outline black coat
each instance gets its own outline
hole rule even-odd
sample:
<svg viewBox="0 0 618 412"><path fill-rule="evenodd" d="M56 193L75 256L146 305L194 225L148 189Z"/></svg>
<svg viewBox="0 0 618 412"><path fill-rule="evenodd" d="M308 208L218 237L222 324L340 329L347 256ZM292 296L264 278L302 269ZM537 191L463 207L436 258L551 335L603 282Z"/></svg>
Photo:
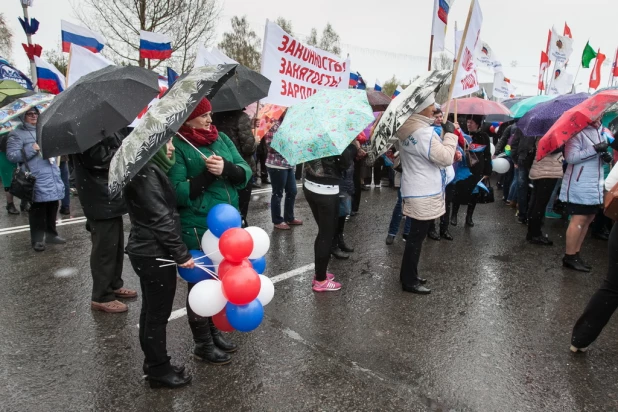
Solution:
<svg viewBox="0 0 618 412"><path fill-rule="evenodd" d="M128 212L123 197L117 196L114 200L110 200L109 195L108 182L109 166L112 158L120 146L124 137L128 135L128 130L124 129L104 139L96 145L80 154L72 155L75 174L75 182L81 205L87 218L93 220L104 220L121 216Z"/></svg>
<svg viewBox="0 0 618 412"><path fill-rule="evenodd" d="M511 156L514 163L520 167L524 167L529 170L533 163L536 150L536 145L535 147L536 139L533 137L528 137L523 135L521 131L518 128L515 132L511 146Z"/></svg>
<svg viewBox="0 0 618 412"><path fill-rule="evenodd" d="M230 138L243 158L250 166L254 175L256 172L256 163L254 157L257 147L256 141L251 126L251 119L244 111L234 111L217 113L213 115L213 124L217 127L218 131L222 132Z"/></svg>
<svg viewBox="0 0 618 412"><path fill-rule="evenodd" d="M473 143L486 146L484 151L481 153L476 153L479 161L475 166L471 168L471 173L476 176L490 176L492 172L491 141L489 137L485 132L480 131L478 132L474 132L470 134Z"/></svg>
<svg viewBox="0 0 618 412"><path fill-rule="evenodd" d="M176 194L166 174L156 165L149 163L123 188L123 198L125 198L132 226L126 249L127 254L142 257L170 257L177 263L181 264L187 262L191 257L187 247L182 240L182 236L180 219L176 206Z"/></svg>
<svg viewBox="0 0 618 412"><path fill-rule="evenodd" d="M346 172L354 162L358 150L354 144L350 144L340 156L332 156L310 161L305 163L304 172L306 178L311 182L326 185L339 185L341 184Z"/></svg>

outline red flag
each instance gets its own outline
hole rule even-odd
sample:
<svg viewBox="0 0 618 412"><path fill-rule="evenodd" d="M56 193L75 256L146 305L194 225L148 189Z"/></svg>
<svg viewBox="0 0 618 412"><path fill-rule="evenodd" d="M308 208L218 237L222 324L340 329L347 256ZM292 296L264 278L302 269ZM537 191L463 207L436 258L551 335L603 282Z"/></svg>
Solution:
<svg viewBox="0 0 618 412"><path fill-rule="evenodd" d="M564 34L563 35L568 37L572 39L572 35L571 30L565 21L564 32Z"/></svg>
<svg viewBox="0 0 618 412"><path fill-rule="evenodd" d="M541 56L539 72L538 86L538 90L543 91L545 90L544 81L544 75L546 70L549 66L549 59L547 53L546 53L542 51Z"/></svg>
<svg viewBox="0 0 618 412"><path fill-rule="evenodd" d="M594 67L591 73L590 81L589 83L589 87L596 90L600 86L601 80L601 69L602 65L606 58L606 56L600 52L600 49L599 49Z"/></svg>
<svg viewBox="0 0 618 412"><path fill-rule="evenodd" d="M616 51L616 56L613 64L612 75L614 77L618 77L618 48Z"/></svg>
<svg viewBox="0 0 618 412"><path fill-rule="evenodd" d="M548 37L546 50L545 52L548 57L551 43L552 35L552 31L551 28L548 32ZM551 60L548 59L548 66L551 65Z"/></svg>
<svg viewBox="0 0 618 412"><path fill-rule="evenodd" d="M23 43L22 44L22 45L29 59L29 60L33 61L34 60L34 56L40 57L42 52L42 48L40 45L36 44L30 45Z"/></svg>

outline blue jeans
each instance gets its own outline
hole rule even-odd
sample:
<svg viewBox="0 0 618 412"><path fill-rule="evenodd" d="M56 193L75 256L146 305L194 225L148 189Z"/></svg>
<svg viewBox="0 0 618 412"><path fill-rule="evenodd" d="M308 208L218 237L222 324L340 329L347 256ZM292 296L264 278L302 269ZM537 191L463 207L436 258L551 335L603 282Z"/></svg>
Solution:
<svg viewBox="0 0 618 412"><path fill-rule="evenodd" d="M70 208L70 192L69 171L69 167L67 161L60 162L60 167L61 179L64 184L65 195L61 202L61 207L66 208Z"/></svg>
<svg viewBox="0 0 618 412"><path fill-rule="evenodd" d="M294 220L294 206L297 193L295 174L295 169L279 169L267 167L268 174L270 177L272 190L271 203L271 212L272 222L277 225L286 222L290 222ZM281 204L284 189L285 190L284 217L281 216Z"/></svg>
<svg viewBox="0 0 618 412"><path fill-rule="evenodd" d="M511 185L508 194L507 200L510 201L517 201L518 199L518 189L519 173L519 169L514 168L513 173L513 177Z"/></svg>
<svg viewBox="0 0 618 412"><path fill-rule="evenodd" d="M403 217L402 210L402 201L401 190L398 190L398 198L397 202L393 211L391 220L388 234L393 236L397 235L401 221ZM411 224L412 222L410 218L406 217L404 229L404 235L408 235L410 232Z"/></svg>
<svg viewBox="0 0 618 412"><path fill-rule="evenodd" d="M518 200L519 218L526 218L528 211L528 206L529 198L528 200L529 188L529 170L521 165L519 167L517 195Z"/></svg>

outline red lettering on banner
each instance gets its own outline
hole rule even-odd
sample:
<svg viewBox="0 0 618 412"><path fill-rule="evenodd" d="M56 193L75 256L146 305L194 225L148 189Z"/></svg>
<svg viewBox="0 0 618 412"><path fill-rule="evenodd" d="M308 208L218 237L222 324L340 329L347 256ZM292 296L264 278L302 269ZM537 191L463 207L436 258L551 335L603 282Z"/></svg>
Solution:
<svg viewBox="0 0 618 412"><path fill-rule="evenodd" d="M282 89L280 94L283 96L285 96L287 94L286 90L287 90L286 88L287 84L285 80L281 80L282 85Z"/></svg>
<svg viewBox="0 0 618 412"><path fill-rule="evenodd" d="M283 96L287 96L295 98L300 98L305 99L311 96L317 92L317 89L312 88L282 80L282 86L280 94Z"/></svg>
<svg viewBox="0 0 618 412"><path fill-rule="evenodd" d="M304 47L302 44L298 43L295 51L293 55L295 57L302 59L302 54Z"/></svg>
<svg viewBox="0 0 618 412"><path fill-rule="evenodd" d="M468 74L466 77L461 80L462 88L464 90L466 90L474 88L477 84L477 80L475 75L473 74Z"/></svg>
<svg viewBox="0 0 618 412"><path fill-rule="evenodd" d="M285 50L290 39L287 35L284 35L282 40L283 40L281 45L278 49L279 51L283 51Z"/></svg>
<svg viewBox="0 0 618 412"><path fill-rule="evenodd" d="M296 46L296 40L292 40L292 41L288 47L285 51L285 53L289 54L293 56L294 51Z"/></svg>
<svg viewBox="0 0 618 412"><path fill-rule="evenodd" d="M302 66L300 70L300 78L306 78L307 73L312 69L306 68L308 67Z"/></svg>
<svg viewBox="0 0 618 412"><path fill-rule="evenodd" d="M281 60L281 69L279 71L280 74L284 74L285 72L286 63L286 59L282 57Z"/></svg>

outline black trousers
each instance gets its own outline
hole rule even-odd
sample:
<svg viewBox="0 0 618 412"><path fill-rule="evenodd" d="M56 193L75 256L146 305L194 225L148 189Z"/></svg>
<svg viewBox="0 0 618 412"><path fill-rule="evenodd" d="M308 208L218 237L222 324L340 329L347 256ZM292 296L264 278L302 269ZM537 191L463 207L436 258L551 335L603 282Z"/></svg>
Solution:
<svg viewBox="0 0 618 412"><path fill-rule="evenodd" d="M574 327L571 341L574 346L578 348L585 348L595 341L618 307L618 225L614 225L611 231L610 238L608 244L608 258L609 262L607 276L600 288L595 293L590 300L582 315L576 323Z"/></svg>
<svg viewBox="0 0 618 412"><path fill-rule="evenodd" d="M542 227L547 205L548 204L557 181L557 179L540 179L536 180L533 180L533 187L530 205L531 205L528 211L528 236L535 237L542 236Z"/></svg>
<svg viewBox="0 0 618 412"><path fill-rule="evenodd" d="M403 285L411 287L418 284L418 265L422 249L423 242L427 235L430 225L432 221L423 221L412 218L408 218L411 220L411 229L407 239L400 272L400 280Z"/></svg>
<svg viewBox="0 0 618 412"><path fill-rule="evenodd" d="M360 206L361 200L361 196L362 188L361 190L362 182L362 176L364 160L359 160L354 162L354 172L353 176L354 184L354 194L352 200L352 212L358 212Z"/></svg>
<svg viewBox="0 0 618 412"><path fill-rule="evenodd" d="M247 222L247 218L250 200L251 200L252 188L251 182L250 181L244 189L238 190L239 202L239 210L242 217L243 222L244 226L242 227L246 227L248 226Z"/></svg>
<svg viewBox="0 0 618 412"><path fill-rule="evenodd" d="M54 237L59 235L56 230L56 219L59 206L59 201L52 201L50 202L35 202L31 204L31 208L29 212L29 222L31 238L31 243L43 243L46 235Z"/></svg>
<svg viewBox="0 0 618 412"><path fill-rule="evenodd" d="M90 261L93 282L92 301L100 303L110 302L115 300L114 291L123 287L122 275L124 255L124 241L123 220L121 216L115 218L102 220L87 220L87 227L91 234L92 245Z"/></svg>
<svg viewBox="0 0 618 412"><path fill-rule="evenodd" d="M172 369L166 346L166 327L172 311L177 279L175 266L161 267L161 263L154 258L129 256L132 266L140 281L142 304L139 321L139 335L140 345L145 357L145 363L149 368L151 376L162 376L172 372Z"/></svg>
<svg viewBox="0 0 618 412"><path fill-rule="evenodd" d="M305 197L310 207L315 220L318 226L318 234L315 240L314 246L315 264L316 280L321 281L326 280L327 267L330 259L331 249L338 225L339 211L339 198L338 194L328 195L317 194L303 187Z"/></svg>
<svg viewBox="0 0 618 412"><path fill-rule="evenodd" d="M187 316L188 321L193 337L195 343L200 343L208 340L210 336L211 332L210 327L210 319L207 317L203 317L195 313L190 307L188 298L189 294L192 289L196 284L194 283L188 283L188 287L186 304Z"/></svg>

